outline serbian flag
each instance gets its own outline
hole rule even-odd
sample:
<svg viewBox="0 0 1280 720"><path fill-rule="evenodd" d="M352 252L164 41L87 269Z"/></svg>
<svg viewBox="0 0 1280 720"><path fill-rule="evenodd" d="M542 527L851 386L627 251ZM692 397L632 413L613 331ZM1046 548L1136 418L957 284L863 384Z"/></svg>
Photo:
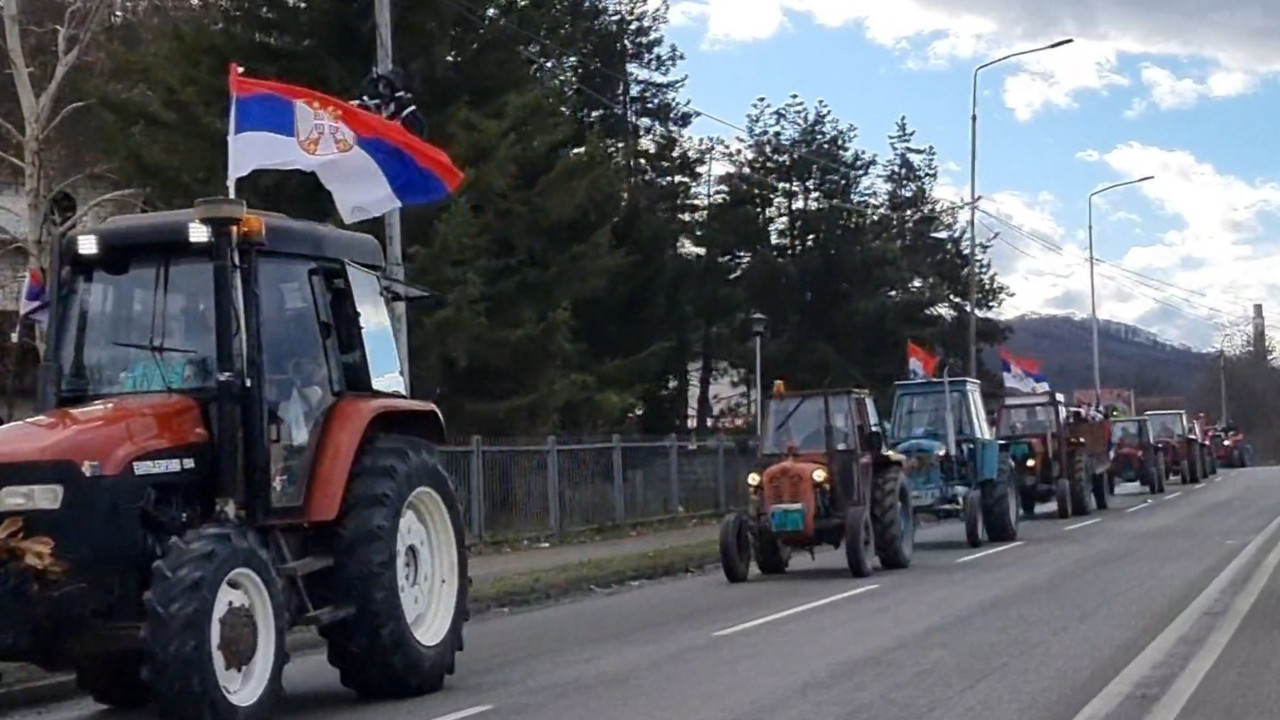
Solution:
<svg viewBox="0 0 1280 720"><path fill-rule="evenodd" d="M939 360L938 356L932 354L909 339L907 343L908 371L911 379L924 379L933 377Z"/></svg>
<svg viewBox="0 0 1280 720"><path fill-rule="evenodd" d="M45 327L48 319L48 304L47 291L43 271L39 268L29 268L25 273L19 296L18 307L19 328L23 319L29 318L39 327ZM16 328L11 335L12 342L17 342L19 338L19 332Z"/></svg>
<svg viewBox="0 0 1280 720"><path fill-rule="evenodd" d="M348 224L377 217L400 207L435 203L451 196L464 177L445 152L416 137L397 122L380 117L343 101L302 87L243 77L239 65L230 65L231 116L228 140L228 185L233 191L236 180L260 169L312 171L331 193L343 221Z"/></svg>
<svg viewBox="0 0 1280 720"><path fill-rule="evenodd" d="M1025 393L1047 392L1051 389L1046 377L1042 372L1038 361L1028 358L1019 358L1014 356L1006 350L1001 347L1000 354L1002 365L1003 382L1005 389Z"/></svg>

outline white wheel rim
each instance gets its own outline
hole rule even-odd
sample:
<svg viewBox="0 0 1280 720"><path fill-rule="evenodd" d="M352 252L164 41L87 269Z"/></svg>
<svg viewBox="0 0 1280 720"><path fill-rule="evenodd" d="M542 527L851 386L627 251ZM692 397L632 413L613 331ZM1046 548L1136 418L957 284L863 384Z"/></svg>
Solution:
<svg viewBox="0 0 1280 720"><path fill-rule="evenodd" d="M274 669L277 652L275 615L266 585L257 573L247 568L236 568L225 577L216 594L210 621L210 645L211 659L221 691L229 702L239 707L248 707L258 701L269 686ZM224 623L234 623L244 619L243 609L252 617L254 643L252 657L247 659L233 655L229 658L221 646L227 641L235 639L235 629L224 632Z"/></svg>
<svg viewBox="0 0 1280 720"><path fill-rule="evenodd" d="M445 502L435 490L427 487L421 487L414 490L404 505L399 524L396 553L398 590L403 613L413 635L420 644L427 647L438 645L449 631L455 613L460 580L457 556L457 545L451 519Z"/></svg>

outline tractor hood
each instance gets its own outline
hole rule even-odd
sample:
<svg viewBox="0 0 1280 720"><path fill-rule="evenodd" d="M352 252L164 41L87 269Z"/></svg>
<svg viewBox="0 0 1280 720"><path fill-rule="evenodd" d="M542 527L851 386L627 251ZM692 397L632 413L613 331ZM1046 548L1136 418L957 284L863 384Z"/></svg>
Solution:
<svg viewBox="0 0 1280 720"><path fill-rule="evenodd" d="M945 443L937 440L926 438L913 438L904 441L896 445L895 450L904 455L941 454L945 453L946 448Z"/></svg>
<svg viewBox="0 0 1280 720"><path fill-rule="evenodd" d="M205 443L210 440L199 405L186 395L158 393L116 397L73 408L60 408L32 418L0 426L0 469L4 464L47 461L69 461L83 467L85 463L99 463L98 474L109 476L119 474L131 460L142 454Z"/></svg>

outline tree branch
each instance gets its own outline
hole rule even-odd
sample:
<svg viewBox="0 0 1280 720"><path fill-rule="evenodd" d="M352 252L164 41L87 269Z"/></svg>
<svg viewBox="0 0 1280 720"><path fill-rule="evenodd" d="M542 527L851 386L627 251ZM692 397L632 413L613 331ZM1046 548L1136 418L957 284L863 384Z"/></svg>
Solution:
<svg viewBox="0 0 1280 720"><path fill-rule="evenodd" d="M91 101L78 101L70 104L63 108L47 125L44 130L41 137L42 139L50 135L63 120L76 110L89 105L93 102Z"/></svg>
<svg viewBox="0 0 1280 720"><path fill-rule="evenodd" d="M3 30L9 62L25 124L27 135L33 135L36 124L39 106L37 96L31 81L30 70L23 48L20 23L20 11L22 0L5 0L0 6L0 18L3 22Z"/></svg>
<svg viewBox="0 0 1280 720"><path fill-rule="evenodd" d="M23 135L18 131L16 127L0 117L0 130L9 135L15 142L20 143L23 141Z"/></svg>
<svg viewBox="0 0 1280 720"><path fill-rule="evenodd" d="M100 166L96 166L82 172L76 174L54 186L46 195L51 198L68 189L80 181L90 177L100 175L104 172L104 168Z"/></svg>
<svg viewBox="0 0 1280 720"><path fill-rule="evenodd" d="M62 25L58 28L56 45L57 51L57 61L47 86L38 98L37 107L38 126L47 128L55 99L67 74L77 61L82 50L92 37L108 4L106 0L76 0L68 5ZM73 17L79 9L85 9L86 14L77 33L73 28Z"/></svg>
<svg viewBox="0 0 1280 720"><path fill-rule="evenodd" d="M94 209L108 202L123 201L130 201L138 207L142 206L141 198L135 197L142 193L136 188L107 193L92 200L83 207L79 209L75 215L59 227L59 231L64 233L73 229Z"/></svg>
<svg viewBox="0 0 1280 720"><path fill-rule="evenodd" d="M17 157L0 151L0 161L3 161L11 163L21 169L25 168L25 164Z"/></svg>

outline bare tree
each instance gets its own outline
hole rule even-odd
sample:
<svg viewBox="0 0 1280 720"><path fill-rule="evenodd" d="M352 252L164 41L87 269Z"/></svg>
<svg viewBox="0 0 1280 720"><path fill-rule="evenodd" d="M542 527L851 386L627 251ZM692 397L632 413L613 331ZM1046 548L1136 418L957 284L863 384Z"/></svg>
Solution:
<svg viewBox="0 0 1280 720"><path fill-rule="evenodd" d="M88 46L113 14L116 0L54 0L27 5L23 0L0 0L0 16L4 47L20 113L20 121L14 123L0 116L0 140L9 141L0 146L0 165L12 166L20 176L24 203L16 240L26 252L30 265L48 267L52 245L99 207L114 202L137 202L140 192L131 189L108 192L83 203L69 217L50 213L51 199L101 172L99 168L74 168L73 161L52 162L54 133L73 115L88 105L87 101L65 102L61 96L69 74L84 57ZM36 18L37 9L41 12L60 9L60 18L41 28ZM47 41L52 47L36 46Z"/></svg>

